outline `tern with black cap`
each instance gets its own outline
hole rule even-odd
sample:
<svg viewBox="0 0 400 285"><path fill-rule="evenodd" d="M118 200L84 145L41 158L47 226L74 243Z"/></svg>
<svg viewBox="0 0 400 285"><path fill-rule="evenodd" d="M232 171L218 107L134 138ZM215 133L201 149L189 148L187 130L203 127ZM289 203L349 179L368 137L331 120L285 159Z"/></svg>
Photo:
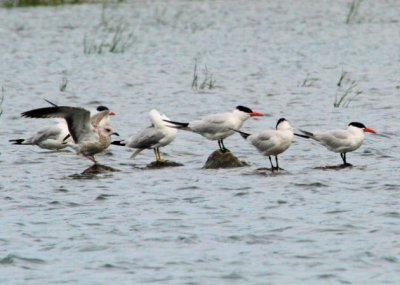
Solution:
<svg viewBox="0 0 400 285"><path fill-rule="evenodd" d="M217 140L219 147L222 152L225 152L229 150L224 146L223 140L228 137L234 134L235 130L240 129L245 121L251 117L259 116L263 116L263 114L259 112L253 112L250 108L242 106L237 106L232 112L226 113L221 113L209 115L199 120L192 121L187 123L165 120L163 121L170 123L172 127L197 133L210 140Z"/></svg>
<svg viewBox="0 0 400 285"><path fill-rule="evenodd" d="M343 161L343 165L347 166L349 165L346 160L346 153L354 151L359 148L362 144L364 140L364 132L375 133L377 132L372 129L367 127L363 124L359 122L351 122L346 130L341 129L311 132L300 130L302 134L294 134L297 136L305 138L310 138L318 142L329 150L333 152L339 153Z"/></svg>

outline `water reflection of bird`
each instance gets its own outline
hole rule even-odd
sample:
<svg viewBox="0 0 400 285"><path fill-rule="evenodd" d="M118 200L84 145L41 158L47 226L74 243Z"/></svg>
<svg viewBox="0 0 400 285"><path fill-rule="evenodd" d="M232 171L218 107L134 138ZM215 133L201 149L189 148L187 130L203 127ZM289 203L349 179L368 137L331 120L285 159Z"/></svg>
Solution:
<svg viewBox="0 0 400 285"><path fill-rule="evenodd" d="M177 121L163 120L169 123L174 127L179 129L191 131L199 134L205 137L210 140L217 140L219 147L222 152L226 152L228 149L225 148L223 141L226 138L234 134L234 130L237 130L241 128L243 124L248 118L256 116L263 116L263 114L258 112L254 112L250 109L246 107L242 106L237 106L235 110L229 113L222 113L210 115L198 120L193 121L188 123L176 122Z"/></svg>
<svg viewBox="0 0 400 285"><path fill-rule="evenodd" d="M111 144L125 146L131 148L138 149L131 155L131 159L135 157L142 151L146 149L153 149L156 157L156 160L160 162L166 162L161 157L159 148L169 144L176 138L177 128L170 127L162 120L168 120L169 118L164 115L162 115L156 110L154 109L149 112L149 117L152 125L144 129L138 133L125 140L111 142L113 143Z"/></svg>
<svg viewBox="0 0 400 285"><path fill-rule="evenodd" d="M272 171L280 169L278 163L278 155L282 153L287 150L290 146L292 142L293 138L293 129L290 124L284 117L278 120L276 126L276 130L267 130L259 133L253 134L249 134L238 130L234 130L237 132L245 139L249 141L262 155L269 157L270 162ZM275 168L272 162L271 156L275 156L276 165Z"/></svg>
<svg viewBox="0 0 400 285"><path fill-rule="evenodd" d="M103 125L100 122L111 114L108 109L99 112L95 121L91 121L90 112L82 108L65 106L52 106L54 107L41 108L23 112L21 116L33 118L64 118L67 122L69 133L73 140L74 144L67 144L71 147L79 154L81 154L96 163L94 155L106 149L111 143L111 135L116 134L109 124Z"/></svg>
<svg viewBox="0 0 400 285"><path fill-rule="evenodd" d="M12 139L8 141L18 145L35 145L41 148L51 150L58 150L66 148L68 145L68 143L72 143L66 121L62 119L56 119L57 123L53 125L44 128L40 130L36 133L26 139ZM110 110L105 106L97 106L97 113L94 113L91 118L91 123L94 127L100 124L105 126L109 123L108 116L102 116L100 112L105 110ZM51 102L46 100L55 107L59 107ZM113 115L116 113L109 111L109 115ZM100 121L99 118L103 118Z"/></svg>
<svg viewBox="0 0 400 285"><path fill-rule="evenodd" d="M312 132L301 130L302 134L294 134L300 137L306 138L310 138L318 142L329 150L340 154L343 161L343 165L349 165L346 160L346 153L351 152L359 148L362 144L364 140L364 132L376 133L376 131L370 128L367 128L364 124L357 122L351 122L346 130L339 129L337 130L332 130Z"/></svg>

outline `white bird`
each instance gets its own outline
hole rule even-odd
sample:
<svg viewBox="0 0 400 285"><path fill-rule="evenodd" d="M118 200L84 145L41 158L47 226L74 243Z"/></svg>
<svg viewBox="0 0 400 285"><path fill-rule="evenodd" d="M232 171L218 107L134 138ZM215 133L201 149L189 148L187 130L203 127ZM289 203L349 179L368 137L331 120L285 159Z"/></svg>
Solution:
<svg viewBox="0 0 400 285"><path fill-rule="evenodd" d="M250 134L240 131L236 130L243 138L247 140L263 155L269 157L270 162L272 171L280 169L278 163L278 155L282 153L287 150L290 146L292 142L294 133L293 134L293 129L288 121L284 118L280 118L276 125L276 130L268 130L258 133L254 134ZM275 156L276 165L275 168L272 162L271 156Z"/></svg>
<svg viewBox="0 0 400 285"><path fill-rule="evenodd" d="M159 148L167 145L171 143L176 137L177 129L173 127L168 126L164 121L170 119L164 115L162 115L156 110L154 109L149 112L149 117L152 125L144 129L137 134L132 136L125 140L112 142L112 144L124 146L137 149L132 155L131 158L135 157L142 151L146 149L153 149L156 157L156 160L160 162L166 162L161 157Z"/></svg>
<svg viewBox="0 0 400 285"><path fill-rule="evenodd" d="M61 119L56 119L57 123L53 125L43 128L33 135L26 139L12 139L8 141L18 145L35 145L39 147L44 149L55 150L60 150L66 148L72 141L69 133L68 126L65 120ZM93 126L100 125L104 126L109 125L109 116L102 116L99 112L110 109L104 106L97 106L97 113L94 113L91 117L91 122ZM45 100L55 107L59 107L51 102L47 100ZM115 115L115 112L109 111L109 115Z"/></svg>
<svg viewBox="0 0 400 285"><path fill-rule="evenodd" d="M312 133L304 130L299 130L304 134L295 134L295 135L306 138L310 138L318 142L329 150L340 154L342 159L345 166L350 165L346 161L346 153L351 152L359 148L362 144L364 140L364 132L375 133L377 132L371 128L367 128L364 124L357 122L351 122L348 126L347 130L338 129L338 130L317 131Z"/></svg>
<svg viewBox="0 0 400 285"><path fill-rule="evenodd" d="M79 154L81 154L97 164L94 155L106 149L111 143L111 135L116 134L110 126L103 127L99 122L106 117L110 115L110 111L108 109L100 112L96 120L91 122L90 113L89 111L79 107L60 106L41 108L24 112L21 116L33 118L64 118L67 123L69 132L75 144L67 144L71 147Z"/></svg>
<svg viewBox="0 0 400 285"><path fill-rule="evenodd" d="M8 141L18 145L36 145L41 148L45 149L54 150L59 150L65 148L70 140L67 138L69 134L68 127L65 121L59 121L58 123L47 127L40 130L38 132L26 139L13 139Z"/></svg>
<svg viewBox="0 0 400 285"><path fill-rule="evenodd" d="M242 106L237 106L235 110L229 113L223 113L215 114L207 116L202 119L193 121L188 123L177 122L168 120L163 120L169 123L174 127L180 129L190 131L197 133L210 140L218 140L218 144L221 151L225 152L229 150L225 148L223 141L226 138L232 135L237 130L241 128L243 124L248 118L256 116L263 116L263 114L259 112L254 112L250 109L246 107Z"/></svg>

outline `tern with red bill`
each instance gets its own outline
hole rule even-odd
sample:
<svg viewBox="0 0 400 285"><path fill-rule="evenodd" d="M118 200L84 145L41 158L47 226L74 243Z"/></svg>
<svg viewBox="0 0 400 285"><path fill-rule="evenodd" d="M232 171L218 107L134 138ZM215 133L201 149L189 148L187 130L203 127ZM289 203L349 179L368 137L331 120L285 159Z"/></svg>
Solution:
<svg viewBox="0 0 400 285"><path fill-rule="evenodd" d="M318 142L329 150L340 154L343 161L343 165L347 166L349 165L346 160L346 153L351 152L359 148L362 144L364 140L364 132L375 133L377 132L371 128L367 128L364 124L357 122L351 122L346 130L341 129L337 130L318 131L312 133L307 131L301 130L302 134L294 134L300 137L306 138L310 138Z"/></svg>
<svg viewBox="0 0 400 285"><path fill-rule="evenodd" d="M269 157L270 162L272 171L280 169L278 163L278 155L282 153L287 150L290 146L292 142L294 133L293 134L293 129L288 121L284 118L280 118L276 125L276 130L267 130L259 133L251 134L236 130L242 137L248 141L263 155ZM272 161L271 156L275 156L276 166L273 165Z"/></svg>
<svg viewBox="0 0 400 285"><path fill-rule="evenodd" d="M229 113L222 113L210 115L198 120L187 123L165 120L163 121L170 123L172 127L197 133L210 140L217 140L219 147L222 152L229 151L225 147L223 141L226 138L234 134L235 130L240 129L245 121L251 117L259 116L263 116L263 114L259 112L254 112L249 108L242 106L237 106L236 109Z"/></svg>
<svg viewBox="0 0 400 285"><path fill-rule="evenodd" d="M94 155L106 149L111 143L111 135L118 135L108 124L102 125L102 120L109 116L110 112L108 109L101 111L97 114L95 119L91 118L88 110L79 107L61 106L52 106L54 107L41 108L28 111L22 113L22 116L32 118L63 118L67 123L69 132L75 144L67 144L71 147L79 154L81 154L97 164Z"/></svg>

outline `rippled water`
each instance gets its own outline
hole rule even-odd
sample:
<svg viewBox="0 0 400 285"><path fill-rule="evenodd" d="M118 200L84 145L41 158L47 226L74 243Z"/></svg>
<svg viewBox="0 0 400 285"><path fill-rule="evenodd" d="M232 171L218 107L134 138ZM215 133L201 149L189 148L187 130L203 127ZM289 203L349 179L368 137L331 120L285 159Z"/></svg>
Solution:
<svg viewBox="0 0 400 285"><path fill-rule="evenodd" d="M2 284L294 284L400 284L399 173L399 53L398 14L400 7L398 1L364 1L353 24L345 25L350 1L138 1L107 6L91 5L6 9L0 9L0 81L4 97L1 125L0 186L1 193L0 266ZM379 135L367 135L364 145L347 158L355 167L339 170L322 170L317 167L340 164L340 157L315 144L297 139L289 150L280 157L280 165L287 171L274 175L257 173L256 168L268 166L269 162L238 136L229 137L225 143L238 157L250 163L249 167L225 170L202 170L202 166L217 144L195 134L179 132L175 142L162 151L167 159L182 163L183 167L149 170L145 166L155 159L152 151L145 151L133 161L129 159L130 152L113 146L108 153L98 156L98 161L121 171L91 176L78 175L90 165L89 161L70 152L48 152L35 147L9 145L8 139L28 136L48 121L20 118L20 112L46 105L43 98L62 104L93 108L102 103L117 113L112 122L118 132L125 138L148 124L147 112L155 107L173 119L190 120L207 114L231 110L240 104L268 113L268 117L248 120L243 129L250 132L274 127L277 119L284 116L297 128L313 130L320 128L345 128L350 121L360 121L378 131ZM84 38L102 38L99 26L103 22L126 24L123 37L132 32L134 41L123 53L84 54ZM343 70L355 83L354 92L362 91L347 107L333 108L335 94L344 92L336 85ZM216 89L192 91L193 70L196 60L201 82L205 65L216 81ZM59 91L63 77L68 80L66 91Z"/></svg>

